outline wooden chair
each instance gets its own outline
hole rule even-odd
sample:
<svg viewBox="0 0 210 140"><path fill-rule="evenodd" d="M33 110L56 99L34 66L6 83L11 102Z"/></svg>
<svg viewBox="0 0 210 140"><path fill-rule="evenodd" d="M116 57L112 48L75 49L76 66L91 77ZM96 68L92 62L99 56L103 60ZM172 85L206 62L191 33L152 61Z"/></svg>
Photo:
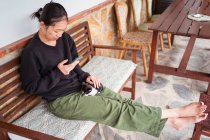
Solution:
<svg viewBox="0 0 210 140"><path fill-rule="evenodd" d="M204 135L210 137L210 116L208 115L207 119L201 122L196 124L195 126L193 135L192 140L200 140L201 135ZM210 112L210 94L202 93L201 93L199 102L200 101L204 102L205 105L207 105L207 110L205 112L209 114Z"/></svg>
<svg viewBox="0 0 210 140"><path fill-rule="evenodd" d="M131 0L131 8L133 12L134 18L134 22L137 30L142 31L148 32L152 32L149 28L152 24L158 17L160 15L152 15L152 2L149 2L152 0L145 0L146 6L147 22L143 23L141 23L141 13L143 4L143 0ZM163 35L163 34L161 31L159 34L160 46L162 51L164 50ZM167 34L168 38L168 47L171 48L171 34Z"/></svg>
<svg viewBox="0 0 210 140"><path fill-rule="evenodd" d="M126 3L124 2L116 2L115 4L115 8L117 19L119 31L120 37L120 42L122 43L122 47L124 47L127 45L129 45L140 48L141 50L142 57L144 69L144 74L147 75L147 66L145 52L145 46L146 48L147 46L150 53L150 49L152 38L152 33L150 32L128 32L127 25L128 7ZM121 59L125 53L125 51L121 51L120 56Z"/></svg>

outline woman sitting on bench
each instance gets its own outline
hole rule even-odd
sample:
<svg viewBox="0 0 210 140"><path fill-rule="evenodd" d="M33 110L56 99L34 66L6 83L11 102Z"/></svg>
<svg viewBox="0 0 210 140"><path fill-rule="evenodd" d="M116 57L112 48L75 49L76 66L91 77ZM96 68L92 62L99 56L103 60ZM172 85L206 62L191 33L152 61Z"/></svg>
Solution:
<svg viewBox="0 0 210 140"><path fill-rule="evenodd" d="M207 107L203 103L195 102L180 108L162 110L160 107L153 107L144 105L129 99L125 99L120 96L106 87L99 93L94 96L84 96L82 88L82 83L85 82L90 84L97 88L101 88L101 83L97 78L82 70L78 64L79 60L75 60L78 56L74 40L65 32L67 27L68 19L67 13L63 6L57 3L50 2L33 14L33 17L39 18L39 31L34 36L27 46L23 51L21 58L21 75L22 85L25 91L29 93L42 96L48 103L48 107L51 112L57 116L66 119L89 120L111 126L119 129L144 132L154 136L158 137L163 128L166 123L179 130L184 128L190 124L199 122L206 119L208 114L204 113Z"/></svg>

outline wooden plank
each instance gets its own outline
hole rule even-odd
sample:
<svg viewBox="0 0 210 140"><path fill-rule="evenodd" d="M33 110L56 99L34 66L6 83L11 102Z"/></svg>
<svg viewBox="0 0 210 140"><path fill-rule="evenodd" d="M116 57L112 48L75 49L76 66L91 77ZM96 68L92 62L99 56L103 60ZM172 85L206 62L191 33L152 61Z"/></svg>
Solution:
<svg viewBox="0 0 210 140"><path fill-rule="evenodd" d="M2 116L6 116L9 112L14 111L15 107L16 107L21 104L30 96L32 95L29 94L21 94L21 96L20 96L15 100L11 103L7 105L7 106L0 110L0 115ZM23 105L22 107L24 107Z"/></svg>
<svg viewBox="0 0 210 140"><path fill-rule="evenodd" d="M178 5L170 14L164 21L163 23L159 28L160 31L164 32L168 32L168 30L173 23L174 22L175 22L178 16L182 10L185 6L185 4L190 0L182 0Z"/></svg>
<svg viewBox="0 0 210 140"><path fill-rule="evenodd" d="M191 28L192 20L188 19L187 16L186 16L177 33L177 34L182 35L188 36L187 35L187 34L189 30L190 26ZM197 9L197 7L199 7L201 3L201 0L196 0L192 7L189 9L188 14L191 14L196 13Z"/></svg>
<svg viewBox="0 0 210 140"><path fill-rule="evenodd" d="M90 52L90 47L87 47L81 51L78 55L80 56L84 56L85 54L89 54L90 56L91 50Z"/></svg>
<svg viewBox="0 0 210 140"><path fill-rule="evenodd" d="M72 36L73 41L74 40L83 35L86 35L88 33L87 30L88 29L84 29L79 32Z"/></svg>
<svg viewBox="0 0 210 140"><path fill-rule="evenodd" d="M9 73L1 78L0 81L0 85L1 85L6 82L10 79L18 75L19 75L19 68L15 70L10 73Z"/></svg>
<svg viewBox="0 0 210 140"><path fill-rule="evenodd" d="M19 87L15 88L12 92L2 99L0 101L0 110L5 106L14 100L20 95L24 93L24 92L21 87L20 85Z"/></svg>
<svg viewBox="0 0 210 140"><path fill-rule="evenodd" d="M126 87L125 87L122 89L123 91L132 92L132 88Z"/></svg>
<svg viewBox="0 0 210 140"><path fill-rule="evenodd" d="M186 49L185 50L184 54L179 66L178 71L185 72L187 67L188 62L190 58L192 51L193 48L195 43L196 37L197 36L191 36Z"/></svg>
<svg viewBox="0 0 210 140"><path fill-rule="evenodd" d="M17 126L13 124L8 123L1 121L0 122L0 128L7 131L15 134L18 135L28 138L35 140L62 140L62 139L54 137L55 136L52 136L36 131L25 128L18 126Z"/></svg>
<svg viewBox="0 0 210 140"><path fill-rule="evenodd" d="M182 77L189 78L193 79L198 80L209 82L210 82L210 79L209 74L200 72L193 71L187 70L184 72L179 72L178 73L177 68L175 68L164 66L158 65L154 65L154 71L157 72L166 74L171 75L178 76Z"/></svg>
<svg viewBox="0 0 210 140"><path fill-rule="evenodd" d="M20 84L20 79L18 78L16 79L10 83L8 84L4 87L0 89L0 99L4 98L5 96L11 92L12 91L9 92L7 91L13 88L17 85Z"/></svg>
<svg viewBox="0 0 210 140"><path fill-rule="evenodd" d="M87 39L88 41L88 35L86 35L82 37L75 42L76 46L77 46L81 43L86 41Z"/></svg>
<svg viewBox="0 0 210 140"><path fill-rule="evenodd" d="M126 87L126 83L132 78L132 79L136 76L134 76L136 73L136 69L134 69L132 73L131 73L127 79L123 84L120 89L120 90L117 91L117 93L119 93ZM134 101L135 98L135 95L133 94L132 93L131 97ZM132 89L136 88L134 87L136 86L132 87ZM134 91L134 93L135 93L135 92Z"/></svg>
<svg viewBox="0 0 210 140"><path fill-rule="evenodd" d="M205 38L209 39L210 37L210 23L209 22L206 22L202 23L203 26L200 31L199 36L199 37L204 38ZM210 3L207 8L206 8L204 13L209 16L210 16Z"/></svg>
<svg viewBox="0 0 210 140"><path fill-rule="evenodd" d="M31 35L30 35L14 42L5 46L1 48L0 49L0 58L1 58L7 54L20 49L24 48L31 39L33 35L34 37L34 34L33 34Z"/></svg>
<svg viewBox="0 0 210 140"><path fill-rule="evenodd" d="M20 64L20 57L18 57L0 66L0 75L4 73L14 67Z"/></svg>
<svg viewBox="0 0 210 140"><path fill-rule="evenodd" d="M84 47L90 46L88 45L90 44L88 40L87 40L78 46L77 45L77 50L78 54Z"/></svg>
<svg viewBox="0 0 210 140"><path fill-rule="evenodd" d="M124 47L114 46L100 45L93 45L94 48L99 49L106 49L117 50L121 50L134 51L141 51L141 49L140 48L128 47Z"/></svg>
<svg viewBox="0 0 210 140"><path fill-rule="evenodd" d="M72 35L76 32L84 28L86 29L88 24L88 22L86 21L82 23L66 31L69 35Z"/></svg>
<svg viewBox="0 0 210 140"><path fill-rule="evenodd" d="M197 36L198 35L200 30L202 26L201 27L201 22L199 22L193 21L191 27L188 32L189 35L196 35ZM203 13L207 7L208 6L208 2L206 1L200 1L202 2L200 7L197 8L197 13Z"/></svg>
<svg viewBox="0 0 210 140"><path fill-rule="evenodd" d="M158 30L159 28L166 18L168 18L168 17L173 10L176 9L177 5L181 2L183 1L181 0L175 0L161 15L152 25L152 26L148 28L151 30Z"/></svg>
<svg viewBox="0 0 210 140"><path fill-rule="evenodd" d="M179 28L183 22L188 13L188 9L194 4L195 0L189 0L185 6L180 13L178 17L175 22L173 22L171 26L168 30L168 32L169 32L173 34L177 34L177 32Z"/></svg>
<svg viewBox="0 0 210 140"><path fill-rule="evenodd" d="M87 46L83 48L83 50L82 48L78 54L80 55L85 53L86 52L90 52L90 46Z"/></svg>
<svg viewBox="0 0 210 140"><path fill-rule="evenodd" d="M24 114L29 110L35 106L39 103L41 102L41 98L37 96L31 96L24 101L24 102L19 105L11 112L5 116L5 121L8 122L12 122Z"/></svg>

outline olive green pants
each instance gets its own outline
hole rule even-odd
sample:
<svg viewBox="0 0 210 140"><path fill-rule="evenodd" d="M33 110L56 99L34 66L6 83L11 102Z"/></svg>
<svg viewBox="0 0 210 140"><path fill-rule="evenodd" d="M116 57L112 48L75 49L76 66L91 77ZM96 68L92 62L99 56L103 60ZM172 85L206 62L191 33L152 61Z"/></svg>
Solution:
<svg viewBox="0 0 210 140"><path fill-rule="evenodd" d="M54 101L49 103L48 107L51 112L57 116L62 118L74 120L89 120L100 123L108 125L119 129L131 131L138 131L147 133L154 136L158 137L165 124L167 119L161 120L161 109L158 107L152 107L144 105L129 99L125 99L111 90L106 87L103 92L98 94L95 96L84 96L79 92L75 93L59 98Z"/></svg>

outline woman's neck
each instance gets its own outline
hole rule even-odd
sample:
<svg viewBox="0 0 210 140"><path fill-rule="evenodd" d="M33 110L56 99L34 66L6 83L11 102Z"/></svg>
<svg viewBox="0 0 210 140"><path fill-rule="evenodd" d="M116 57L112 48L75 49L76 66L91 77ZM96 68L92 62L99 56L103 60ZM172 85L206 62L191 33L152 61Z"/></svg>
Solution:
<svg viewBox="0 0 210 140"><path fill-rule="evenodd" d="M43 43L53 47L57 46L56 45L56 40L54 41L47 39L45 35L40 31L38 33L40 39Z"/></svg>

